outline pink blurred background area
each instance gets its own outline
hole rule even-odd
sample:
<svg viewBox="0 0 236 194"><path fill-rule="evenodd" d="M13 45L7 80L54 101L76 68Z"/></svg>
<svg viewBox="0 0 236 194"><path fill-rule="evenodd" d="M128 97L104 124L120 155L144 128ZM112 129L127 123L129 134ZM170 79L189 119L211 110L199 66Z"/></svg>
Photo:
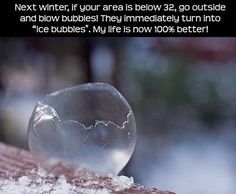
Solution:
<svg viewBox="0 0 236 194"><path fill-rule="evenodd" d="M236 38L0 38L0 141L19 147L27 149L27 129L30 116L37 101L46 94L64 88L88 82L104 82L112 84L125 96L133 109L138 129L138 140L135 152L131 160L121 173L122 174L134 177L135 181L144 185L172 191L183 194L210 194L214 193L229 194L236 194L236 155L235 151L236 143Z"/></svg>

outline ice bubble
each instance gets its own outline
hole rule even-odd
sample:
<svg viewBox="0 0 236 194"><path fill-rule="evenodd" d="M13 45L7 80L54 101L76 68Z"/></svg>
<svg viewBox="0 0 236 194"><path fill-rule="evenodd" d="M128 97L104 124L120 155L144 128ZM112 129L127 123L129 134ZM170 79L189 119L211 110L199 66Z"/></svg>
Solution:
<svg viewBox="0 0 236 194"><path fill-rule="evenodd" d="M61 163L78 168L83 168L104 174L118 174L129 160L134 150L136 142L136 128L135 119L131 108L126 100L115 88L108 84L100 83L89 83L61 90L47 95L37 103L30 119L28 131L28 142L30 150L36 162L46 169L50 169L54 164Z"/></svg>

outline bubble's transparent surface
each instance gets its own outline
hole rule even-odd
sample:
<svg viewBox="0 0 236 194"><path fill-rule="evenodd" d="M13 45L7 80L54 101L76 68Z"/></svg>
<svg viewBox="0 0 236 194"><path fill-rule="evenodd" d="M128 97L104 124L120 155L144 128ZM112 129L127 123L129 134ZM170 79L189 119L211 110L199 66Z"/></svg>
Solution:
<svg viewBox="0 0 236 194"><path fill-rule="evenodd" d="M99 83L88 83L58 91L48 95L38 102L31 117L28 132L28 141L30 150L35 160L42 166L49 169L57 163L62 162L77 168L84 168L105 174L118 174L120 170L124 167L132 155L136 141L136 127L134 115L128 103L122 95L113 87L107 84Z"/></svg>

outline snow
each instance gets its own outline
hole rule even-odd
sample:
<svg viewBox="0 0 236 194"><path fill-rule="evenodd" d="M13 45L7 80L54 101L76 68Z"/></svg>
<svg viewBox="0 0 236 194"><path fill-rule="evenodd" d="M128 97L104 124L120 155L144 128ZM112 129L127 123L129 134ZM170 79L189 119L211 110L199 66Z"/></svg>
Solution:
<svg viewBox="0 0 236 194"><path fill-rule="evenodd" d="M58 177L55 182L45 181L45 177L50 177L54 176L45 172L41 169L40 169L36 171L37 177L37 179L36 177L32 183L32 181L29 177L25 176L20 177L16 180L13 179L7 180L0 179L0 193L3 194L11 194L15 193L20 194L39 194L43 193L58 194L62 194L60 193L67 194L109 194L109 191L105 188L98 190L87 188L81 188L71 184L67 182L66 178L63 176Z"/></svg>
<svg viewBox="0 0 236 194"><path fill-rule="evenodd" d="M132 177L128 178L130 177L122 176L116 176L112 178L112 183L115 185L116 191L120 191L125 189L129 189L134 183L134 181Z"/></svg>
<svg viewBox="0 0 236 194"><path fill-rule="evenodd" d="M98 189L94 189L89 186L100 184L103 185L96 180L88 180L82 185L88 188L82 188L74 185L68 182L65 177L61 175L57 178L52 174L47 172L40 168L39 169L30 171L34 176L30 178L30 176L22 176L17 179L12 179L8 180L0 179L0 194L10 194L14 193L23 194L45 194L43 193L52 194L62 194L60 193L67 194L110 194L109 190L105 188ZM133 186L134 182L133 178L124 176L113 176L109 179L111 184L115 191L121 191L129 188ZM56 180L54 181L50 181L50 177Z"/></svg>

